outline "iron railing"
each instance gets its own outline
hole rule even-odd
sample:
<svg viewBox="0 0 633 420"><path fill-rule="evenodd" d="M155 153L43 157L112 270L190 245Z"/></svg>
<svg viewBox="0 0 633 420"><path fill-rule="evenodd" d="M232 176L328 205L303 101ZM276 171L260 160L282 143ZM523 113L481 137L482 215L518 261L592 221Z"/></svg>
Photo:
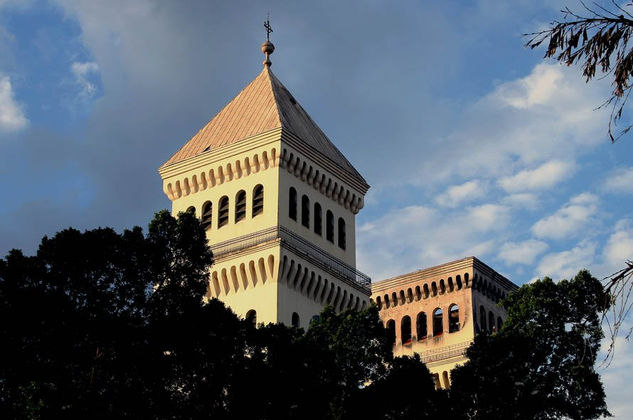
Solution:
<svg viewBox="0 0 633 420"><path fill-rule="evenodd" d="M216 244L211 246L215 258L217 258L259 245L278 240L282 241L289 245L296 250L317 261L326 266L330 271L334 271L344 277L368 289L371 285L371 281L370 277L361 272L286 228L282 226L276 226Z"/></svg>

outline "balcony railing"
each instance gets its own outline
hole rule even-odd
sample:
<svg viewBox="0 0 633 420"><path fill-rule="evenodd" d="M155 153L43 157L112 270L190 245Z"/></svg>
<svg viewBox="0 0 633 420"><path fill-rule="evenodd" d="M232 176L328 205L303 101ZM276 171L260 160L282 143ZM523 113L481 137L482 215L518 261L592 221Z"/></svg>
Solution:
<svg viewBox="0 0 633 420"><path fill-rule="evenodd" d="M447 359L453 357L465 355L468 348L472 342L468 341L440 348L435 350L431 350L425 351L420 353L421 360L426 363Z"/></svg>
<svg viewBox="0 0 633 420"><path fill-rule="evenodd" d="M282 226L277 226L246 235L216 244L211 246L215 258L217 258L259 245L278 240L282 241L289 245L293 248L325 266L329 271L333 271L345 278L352 281L366 289L370 289L371 280L368 276L361 272L286 228Z"/></svg>

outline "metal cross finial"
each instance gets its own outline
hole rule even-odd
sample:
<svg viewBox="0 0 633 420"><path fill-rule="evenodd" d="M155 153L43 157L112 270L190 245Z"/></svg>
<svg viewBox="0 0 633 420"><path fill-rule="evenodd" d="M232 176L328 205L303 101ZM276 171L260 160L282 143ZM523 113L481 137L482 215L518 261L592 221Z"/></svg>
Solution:
<svg viewBox="0 0 633 420"><path fill-rule="evenodd" d="M267 19L264 23L264 26L266 30L267 36L267 40L269 40L269 36L273 31L273 30L270 25L269 19L269 15L267 15Z"/></svg>

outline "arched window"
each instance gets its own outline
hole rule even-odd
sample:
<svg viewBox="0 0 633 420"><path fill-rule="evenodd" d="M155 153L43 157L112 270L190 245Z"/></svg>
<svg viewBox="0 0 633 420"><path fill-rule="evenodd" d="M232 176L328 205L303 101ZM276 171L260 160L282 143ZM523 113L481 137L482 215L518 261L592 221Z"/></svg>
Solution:
<svg viewBox="0 0 633 420"><path fill-rule="evenodd" d="M413 302L413 293L411 288L408 288L407 293L407 302L409 303Z"/></svg>
<svg viewBox="0 0 633 420"><path fill-rule="evenodd" d="M494 332L496 329L495 321L495 317L492 311L490 311L488 321L489 321L488 326L491 332Z"/></svg>
<svg viewBox="0 0 633 420"><path fill-rule="evenodd" d="M420 340L425 339L427 335L427 318L425 313L424 312L420 312L417 316L416 321L416 329L417 339Z"/></svg>
<svg viewBox="0 0 633 420"><path fill-rule="evenodd" d="M264 203L264 188L262 185L258 185L253 189L252 208L252 217L263 213Z"/></svg>
<svg viewBox="0 0 633 420"><path fill-rule="evenodd" d="M389 342L393 345L395 345L396 339L395 321L393 320L388 320L386 326L386 331Z"/></svg>
<svg viewBox="0 0 633 420"><path fill-rule="evenodd" d="M295 312L293 312L291 322L293 327L298 328L300 324L300 321L299 314Z"/></svg>
<svg viewBox="0 0 633 420"><path fill-rule="evenodd" d="M408 316L404 316L401 321L401 341L403 345L411 344L411 318Z"/></svg>
<svg viewBox="0 0 633 420"><path fill-rule="evenodd" d="M326 239L331 242L333 243L334 241L334 218L333 214L329 209L326 214Z"/></svg>
<svg viewBox="0 0 633 420"><path fill-rule="evenodd" d="M346 235L345 222L343 218L339 218L338 221L338 245L341 249L345 250L346 248Z"/></svg>
<svg viewBox="0 0 633 420"><path fill-rule="evenodd" d="M486 314L485 308L483 306L480 306L480 328L481 332L487 331Z"/></svg>
<svg viewBox="0 0 633 420"><path fill-rule="evenodd" d="M434 310L433 315L433 336L438 336L442 334L443 332L443 312L441 308L438 308Z"/></svg>
<svg viewBox="0 0 633 420"><path fill-rule="evenodd" d="M227 196L223 196L219 202L218 217L218 228L222 227L228 224L229 216L229 199Z"/></svg>
<svg viewBox="0 0 633 420"><path fill-rule="evenodd" d="M295 189L296 188L290 187L289 192L289 217L294 220L296 221L297 219L297 193Z"/></svg>
<svg viewBox="0 0 633 420"><path fill-rule="evenodd" d="M249 322L255 327L257 322L257 315L255 310L249 310L246 315L246 317L245 319Z"/></svg>
<svg viewBox="0 0 633 420"><path fill-rule="evenodd" d="M450 388L450 384L448 372L447 371L443 371L442 376L444 388L446 389Z"/></svg>
<svg viewBox="0 0 633 420"><path fill-rule="evenodd" d="M462 287L462 283L461 278L458 274L456 277L456 282L457 288L459 291ZM466 275L467 277L467 274Z"/></svg>
<svg viewBox="0 0 633 420"><path fill-rule="evenodd" d="M449 308L449 333L451 333L459 331L460 326L459 319L459 306L456 304L452 304Z"/></svg>
<svg viewBox="0 0 633 420"><path fill-rule="evenodd" d="M437 294L437 287L436 282L432 282L431 285L432 296L436 296Z"/></svg>
<svg viewBox="0 0 633 420"><path fill-rule="evenodd" d="M303 195L302 198L302 208L301 219L302 225L308 228L310 227L310 203L309 199L307 195Z"/></svg>
<svg viewBox="0 0 633 420"><path fill-rule="evenodd" d="M235 210L235 221L236 223L244 219L246 215L246 193L244 190L240 190L236 195Z"/></svg>
<svg viewBox="0 0 633 420"><path fill-rule="evenodd" d="M415 297L416 301L422 300L421 299L421 290L419 284L415 289Z"/></svg>
<svg viewBox="0 0 633 420"><path fill-rule="evenodd" d="M498 316L497 321L497 332L499 332L502 328L503 322L500 316L499 318Z"/></svg>
<svg viewBox="0 0 633 420"><path fill-rule="evenodd" d="M322 210L321 205L317 202L315 202L314 207L314 232L319 235L322 235Z"/></svg>
<svg viewBox="0 0 633 420"><path fill-rule="evenodd" d="M440 285L440 294L444 294L446 292L446 288L444 279L441 279L439 283Z"/></svg>
<svg viewBox="0 0 633 420"><path fill-rule="evenodd" d="M380 296L379 295L376 299L376 303L378 310L381 310L382 308L382 300Z"/></svg>
<svg viewBox="0 0 633 420"><path fill-rule="evenodd" d="M191 213L191 214L195 215L195 207L193 206L189 206L186 210L187 213Z"/></svg>
<svg viewBox="0 0 633 420"><path fill-rule="evenodd" d="M212 204L209 200L203 204L202 208L201 219L201 223L204 229L206 230L210 228L212 224Z"/></svg>

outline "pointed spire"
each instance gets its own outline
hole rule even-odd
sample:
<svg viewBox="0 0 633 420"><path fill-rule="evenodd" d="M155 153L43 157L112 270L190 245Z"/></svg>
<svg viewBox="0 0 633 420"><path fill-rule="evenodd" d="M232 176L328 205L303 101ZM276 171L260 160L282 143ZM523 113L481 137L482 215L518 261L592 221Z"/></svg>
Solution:
<svg viewBox="0 0 633 420"><path fill-rule="evenodd" d="M265 55L265 59L263 63L265 67L269 67L273 64L270 60L270 56L274 51L274 45L270 42L269 37L273 31L270 25L269 18L268 16L267 19L264 23L264 26L266 30L267 35L267 39L261 46L262 51Z"/></svg>

